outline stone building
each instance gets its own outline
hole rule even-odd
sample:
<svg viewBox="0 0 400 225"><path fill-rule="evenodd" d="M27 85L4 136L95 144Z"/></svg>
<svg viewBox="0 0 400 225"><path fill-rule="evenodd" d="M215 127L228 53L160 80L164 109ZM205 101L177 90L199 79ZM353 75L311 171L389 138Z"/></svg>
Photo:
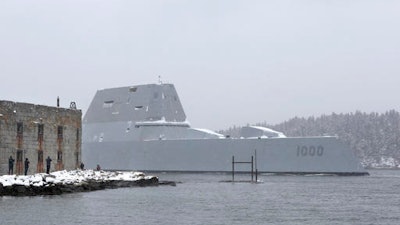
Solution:
<svg viewBox="0 0 400 225"><path fill-rule="evenodd" d="M53 107L23 103L19 103L8 101L0 101L0 175L8 174L8 160L11 155L14 159L14 174L24 174L24 162L27 157L30 162L28 174L45 172L46 168L46 158L49 157L52 159L50 171L61 170L65 169L68 170L77 168L81 161L81 135L82 131L81 120L82 114L81 110L77 110L73 102L70 109L65 108Z"/></svg>

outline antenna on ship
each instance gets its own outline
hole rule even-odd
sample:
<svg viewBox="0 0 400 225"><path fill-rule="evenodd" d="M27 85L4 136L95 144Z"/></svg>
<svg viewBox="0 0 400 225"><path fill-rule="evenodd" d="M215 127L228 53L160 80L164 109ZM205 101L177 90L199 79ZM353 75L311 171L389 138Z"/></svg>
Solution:
<svg viewBox="0 0 400 225"><path fill-rule="evenodd" d="M158 83L161 84L162 84L161 76L159 74L158 79Z"/></svg>

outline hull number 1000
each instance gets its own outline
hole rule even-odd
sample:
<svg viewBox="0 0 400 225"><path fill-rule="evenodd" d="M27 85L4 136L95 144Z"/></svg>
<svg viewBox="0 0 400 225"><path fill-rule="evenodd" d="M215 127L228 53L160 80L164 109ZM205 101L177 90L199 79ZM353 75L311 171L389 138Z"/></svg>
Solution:
<svg viewBox="0 0 400 225"><path fill-rule="evenodd" d="M297 146L297 157L301 157L312 156L310 157L317 156L322 156L324 151L324 147L320 145L318 146Z"/></svg>

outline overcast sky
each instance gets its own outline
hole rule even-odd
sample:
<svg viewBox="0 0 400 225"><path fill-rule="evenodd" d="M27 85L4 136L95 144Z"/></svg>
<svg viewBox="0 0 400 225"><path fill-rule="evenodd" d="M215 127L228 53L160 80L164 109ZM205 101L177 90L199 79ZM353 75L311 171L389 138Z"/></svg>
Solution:
<svg viewBox="0 0 400 225"><path fill-rule="evenodd" d="M396 0L226 0L170 1L96 0L34 0L1 0L0 8L0 99L38 104L55 105L57 96L61 98L61 106L68 107L72 100L85 113L95 93L99 89L157 82L160 74L164 83L174 83L189 121L193 127L219 129L265 121L273 125L296 116L318 116L322 114L353 112L357 110L368 112L384 112L391 109L400 110L400 1Z"/></svg>

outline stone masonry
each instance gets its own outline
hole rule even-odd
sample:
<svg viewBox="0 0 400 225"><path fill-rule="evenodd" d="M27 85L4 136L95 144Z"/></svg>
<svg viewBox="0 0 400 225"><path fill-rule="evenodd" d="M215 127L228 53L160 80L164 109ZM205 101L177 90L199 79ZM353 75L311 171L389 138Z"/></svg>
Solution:
<svg viewBox="0 0 400 225"><path fill-rule="evenodd" d="M64 169L69 170L77 168L81 161L81 139L82 129L81 122L82 114L81 110L73 109L76 107L66 108L53 107L23 103L19 103L8 101L0 101L0 175L8 174L8 160L11 155L14 159L14 174L24 174L24 162L27 157L30 162L28 174L46 172L46 159L48 156L52 159L50 171L62 170Z"/></svg>

